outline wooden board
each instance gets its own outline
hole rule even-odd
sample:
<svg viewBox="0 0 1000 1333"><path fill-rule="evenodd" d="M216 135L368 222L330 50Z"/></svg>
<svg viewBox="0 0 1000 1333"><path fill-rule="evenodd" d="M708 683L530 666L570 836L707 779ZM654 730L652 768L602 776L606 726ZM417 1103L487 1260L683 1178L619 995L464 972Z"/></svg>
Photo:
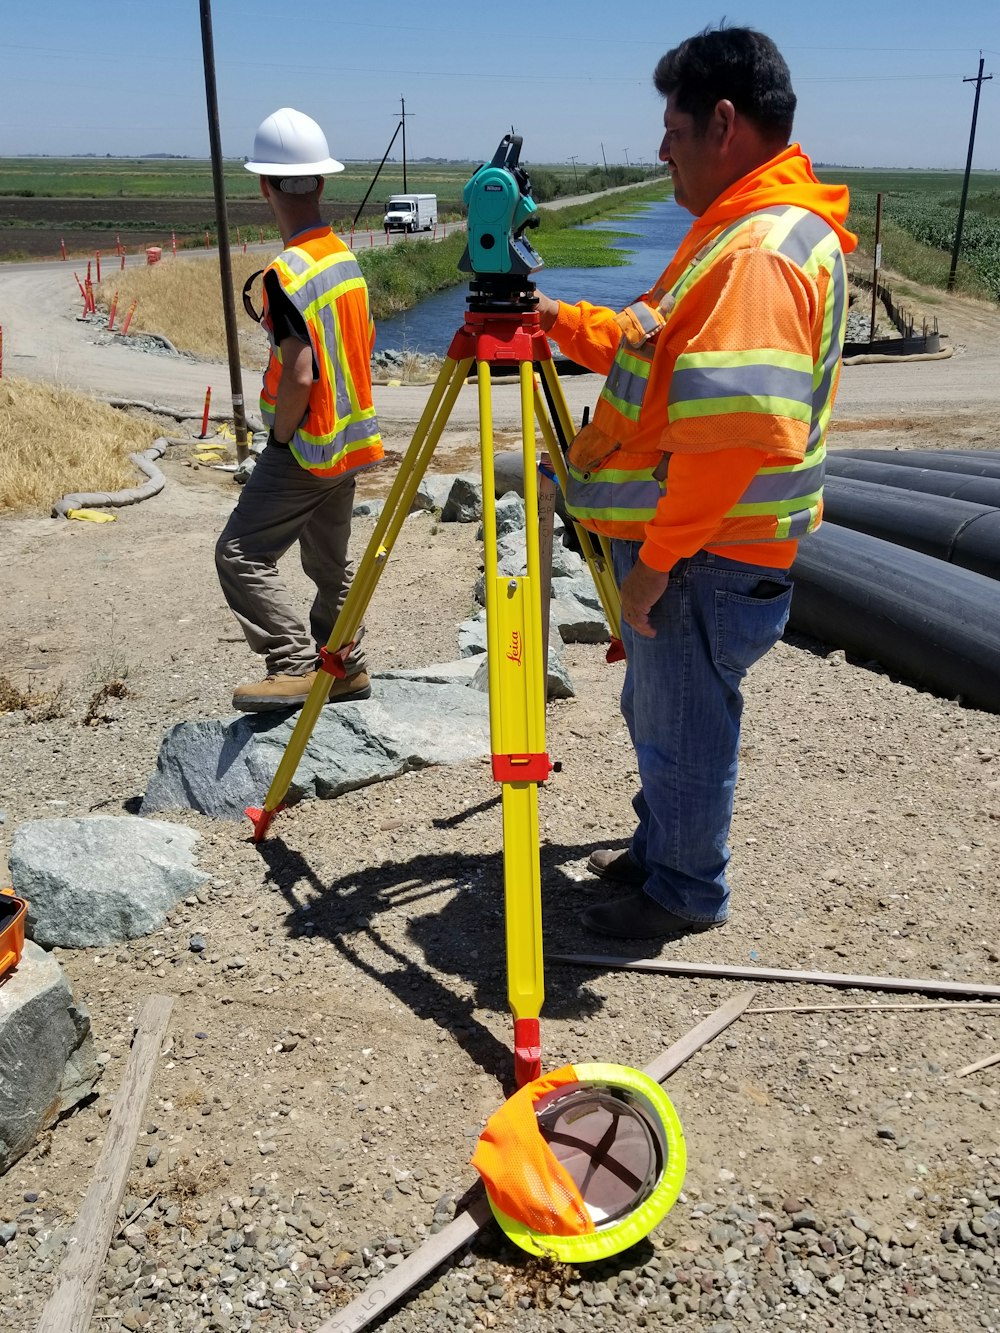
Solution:
<svg viewBox="0 0 1000 1333"><path fill-rule="evenodd" d="M633 959L622 957L585 954L557 955L548 955L548 961L619 970L636 970L674 975L761 982L794 982L848 988L909 992L936 995L972 996L1000 999L1000 986L974 982L844 974L654 959Z"/></svg>
<svg viewBox="0 0 1000 1333"><path fill-rule="evenodd" d="M97 1292L125 1189L137 1139L173 1004L173 998L153 995L144 1001L137 1020L137 1028L122 1083L111 1111L106 1138L89 1187L69 1238L56 1278L56 1284L37 1325L37 1333L88 1333Z"/></svg>

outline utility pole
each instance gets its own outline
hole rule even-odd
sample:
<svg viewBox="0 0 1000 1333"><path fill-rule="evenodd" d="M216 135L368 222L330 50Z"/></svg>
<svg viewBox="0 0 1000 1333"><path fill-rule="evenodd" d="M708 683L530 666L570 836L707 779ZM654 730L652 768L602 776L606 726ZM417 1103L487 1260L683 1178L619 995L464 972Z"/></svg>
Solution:
<svg viewBox="0 0 1000 1333"><path fill-rule="evenodd" d="M201 29L212 169L219 247L220 275L235 430L237 459L241 463L249 457L249 451L234 297L218 107L211 8L210 0L200 0Z"/></svg>
<svg viewBox="0 0 1000 1333"><path fill-rule="evenodd" d="M973 155L981 86L983 82L991 80L993 75L983 76L984 60L981 52L977 76L965 78L963 82L975 82L976 86L968 152L951 263L947 286L948 292L953 289L957 270Z"/></svg>
<svg viewBox="0 0 1000 1333"><path fill-rule="evenodd" d="M413 113L406 113L405 108L405 98L401 97L401 103L400 122L402 126L402 155L403 177L403 191L407 192L407 168L406 145L406 134L405 121L408 115L412 116Z"/></svg>
<svg viewBox="0 0 1000 1333"><path fill-rule="evenodd" d="M628 156L628 152L627 147L624 151L626 163L627 168L631 166Z"/></svg>
<svg viewBox="0 0 1000 1333"><path fill-rule="evenodd" d="M577 156L571 155L569 159L573 165L574 173L574 179L575 187L578 192L578 179L576 163L577 163Z"/></svg>
<svg viewBox="0 0 1000 1333"><path fill-rule="evenodd" d="M601 144L602 157L604 169L605 180L607 180L608 171L605 151L603 141Z"/></svg>

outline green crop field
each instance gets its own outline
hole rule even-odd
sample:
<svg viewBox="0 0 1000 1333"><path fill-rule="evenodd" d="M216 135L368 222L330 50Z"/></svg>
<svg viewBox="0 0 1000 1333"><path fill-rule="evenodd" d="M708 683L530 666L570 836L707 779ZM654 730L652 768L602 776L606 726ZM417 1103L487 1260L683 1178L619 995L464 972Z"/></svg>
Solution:
<svg viewBox="0 0 1000 1333"><path fill-rule="evenodd" d="M70 255L117 249L119 239L130 248L159 244L200 245L205 231L213 238L216 230L211 167L207 160L172 158L0 158L0 260L58 256L64 243ZM596 192L611 186L646 180L648 171L613 166L605 173L601 168L560 164L528 164L535 198L541 203L565 195ZM416 161L407 163L406 190L437 195L439 220L447 222L464 216L463 187L480 163ZM230 229L244 227L249 235L274 233L269 209L260 196L258 179L243 169L242 160L230 159L223 166ZM349 161L344 172L327 177L323 213L338 228L351 224L375 177L378 162ZM402 162L388 162L380 173L357 222L362 229L380 227L386 198L404 190Z"/></svg>
<svg viewBox="0 0 1000 1333"><path fill-rule="evenodd" d="M0 196L116 199L211 198L213 193L211 166L209 160L181 159L75 158L44 158L0 158ZM463 186L480 163L408 161L405 188L410 191L434 193L443 201L460 202ZM326 197L339 202L358 204L365 195L379 162L355 161L345 163L345 171L326 178ZM601 188L587 181L596 169L560 164L528 164L529 173L558 181L560 194L579 185L580 190ZM257 178L243 169L242 160L230 159L223 164L227 198L250 199L260 194ZM389 162L383 167L371 198L382 204L388 195L404 191L402 162Z"/></svg>
<svg viewBox="0 0 1000 1333"><path fill-rule="evenodd" d="M841 170L836 168L818 168L817 173L823 181L846 183L852 192L848 225L858 233L861 247L869 254L873 251L877 194L883 193L882 247L883 266L929 286L946 285L957 223L963 175L960 171ZM1000 172L971 172L960 258L956 280L958 291L1000 302Z"/></svg>

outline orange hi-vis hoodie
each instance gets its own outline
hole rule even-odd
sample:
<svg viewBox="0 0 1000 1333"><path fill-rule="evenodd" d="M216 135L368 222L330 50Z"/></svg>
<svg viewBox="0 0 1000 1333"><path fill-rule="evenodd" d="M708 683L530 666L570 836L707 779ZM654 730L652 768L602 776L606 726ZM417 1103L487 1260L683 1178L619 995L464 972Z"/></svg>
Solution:
<svg viewBox="0 0 1000 1333"><path fill-rule="evenodd" d="M612 387L626 348L616 312L582 302L572 307L562 302L549 335L566 355L609 378L594 414L593 426L618 446L611 464L619 475L630 468L647 473L668 454L667 488L642 526L641 558L648 566L667 573L679 560L704 549L734 560L786 570L794 559L798 541L759 537L740 542L741 525L730 516L763 468L789 468L821 446L837 386L847 299L842 255L855 249L856 237L844 228L850 198L846 187L819 183L797 143L732 185L694 223L656 286L642 298L654 307L671 290L683 293L655 336L645 380L630 376L631 403L620 403ZM803 209L814 219L799 230L810 239L774 241L784 228L780 214L801 218ZM613 515L586 525L614 536L636 536L636 524L620 524ZM800 384L797 400L767 388L781 375ZM839 327L831 328L834 277L842 289L837 296ZM821 236L825 267L808 247Z"/></svg>

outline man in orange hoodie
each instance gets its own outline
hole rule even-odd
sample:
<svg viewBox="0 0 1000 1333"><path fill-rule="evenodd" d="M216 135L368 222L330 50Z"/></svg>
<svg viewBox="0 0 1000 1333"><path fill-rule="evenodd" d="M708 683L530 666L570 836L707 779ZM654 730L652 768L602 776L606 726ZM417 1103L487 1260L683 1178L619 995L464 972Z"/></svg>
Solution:
<svg viewBox="0 0 1000 1333"><path fill-rule="evenodd" d="M585 912L584 926L601 935L634 938L676 937L721 926L728 919L727 846L737 772L743 677L783 634L792 595L787 575L798 543L821 522L825 437L838 381L847 307L845 255L857 242L846 229L847 189L819 183L798 144L789 145L796 101L786 63L770 39L750 29L721 27L688 39L659 60L653 82L666 101L660 157L670 171L676 199L696 220L656 286L623 312L538 297L542 326L565 354L607 377L592 420L570 446L567 506L589 529L611 536L627 662L621 705L638 759L637 827L627 851L594 851L588 869L629 889L623 897Z"/></svg>

